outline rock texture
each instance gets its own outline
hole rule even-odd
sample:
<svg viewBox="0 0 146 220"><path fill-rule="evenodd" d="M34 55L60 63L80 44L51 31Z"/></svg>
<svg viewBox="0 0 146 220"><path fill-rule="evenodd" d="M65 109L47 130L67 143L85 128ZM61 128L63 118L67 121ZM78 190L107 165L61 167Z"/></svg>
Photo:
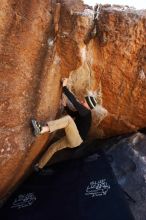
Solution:
<svg viewBox="0 0 146 220"><path fill-rule="evenodd" d="M33 137L30 124L31 118L36 118L42 121L54 119L60 115L60 104L61 90L60 81L61 77L70 77L69 86L78 97L82 99L86 92L92 90L97 98L99 104L104 106L108 112L108 117L99 125L100 118L94 113L94 122L91 131L92 136L106 137L119 134L130 132L146 126L146 76L145 53L146 55L145 39L146 17L146 10L138 11L123 7L99 6L94 10L87 6L81 1L73 0L64 0L56 1L46 0L42 1L24 0L0 0L0 89L1 93L0 102L0 129L1 133L0 140L0 197L3 198L19 181L27 172L35 160L47 143L52 137L46 134L38 138Z"/></svg>
<svg viewBox="0 0 146 220"><path fill-rule="evenodd" d="M132 198L132 200L129 200L129 204L136 220L145 220L146 218L146 208L145 210L146 204L146 150L145 146L146 142L146 135L145 135L141 133L137 133L133 134L128 137L122 138L124 137L114 138L110 141L110 146L109 154L112 155L113 159L112 166L119 183L122 187Z"/></svg>

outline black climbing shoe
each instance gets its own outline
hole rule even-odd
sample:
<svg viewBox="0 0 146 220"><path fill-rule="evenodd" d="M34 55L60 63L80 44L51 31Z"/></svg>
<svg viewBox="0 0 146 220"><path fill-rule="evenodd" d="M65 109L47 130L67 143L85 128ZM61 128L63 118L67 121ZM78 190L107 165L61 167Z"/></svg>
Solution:
<svg viewBox="0 0 146 220"><path fill-rule="evenodd" d="M38 165L37 163L34 167L34 171L39 173L41 170L41 169Z"/></svg>
<svg viewBox="0 0 146 220"><path fill-rule="evenodd" d="M33 119L32 122L32 123L34 130L34 135L37 136L41 134L42 127L40 123Z"/></svg>

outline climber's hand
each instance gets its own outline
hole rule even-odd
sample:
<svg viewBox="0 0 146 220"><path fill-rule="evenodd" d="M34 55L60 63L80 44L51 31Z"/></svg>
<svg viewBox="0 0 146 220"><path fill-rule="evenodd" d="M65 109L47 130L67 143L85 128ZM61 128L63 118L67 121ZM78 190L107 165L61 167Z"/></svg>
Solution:
<svg viewBox="0 0 146 220"><path fill-rule="evenodd" d="M63 87L67 85L68 81L68 78L63 78L62 81L62 85Z"/></svg>

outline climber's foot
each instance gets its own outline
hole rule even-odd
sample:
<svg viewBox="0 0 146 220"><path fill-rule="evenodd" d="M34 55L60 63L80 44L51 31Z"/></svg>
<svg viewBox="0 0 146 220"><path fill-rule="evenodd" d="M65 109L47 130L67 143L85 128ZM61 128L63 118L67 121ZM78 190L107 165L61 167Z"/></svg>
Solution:
<svg viewBox="0 0 146 220"><path fill-rule="evenodd" d="M41 169L37 163L34 167L34 171L36 172L40 172L41 170Z"/></svg>
<svg viewBox="0 0 146 220"><path fill-rule="evenodd" d="M35 136L37 136L41 134L42 128L41 124L35 120L33 118L32 123L33 127L34 131L33 131Z"/></svg>

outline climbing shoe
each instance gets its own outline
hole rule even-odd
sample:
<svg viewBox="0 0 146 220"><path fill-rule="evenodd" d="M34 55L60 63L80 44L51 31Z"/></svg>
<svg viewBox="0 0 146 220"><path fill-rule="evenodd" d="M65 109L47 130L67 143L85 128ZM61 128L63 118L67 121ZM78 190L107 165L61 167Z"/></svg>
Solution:
<svg viewBox="0 0 146 220"><path fill-rule="evenodd" d="M37 163L34 167L34 171L36 172L40 172L41 170L41 169L38 165Z"/></svg>
<svg viewBox="0 0 146 220"><path fill-rule="evenodd" d="M37 136L41 134L42 127L40 123L33 119L32 122L32 123L34 130L34 135Z"/></svg>

